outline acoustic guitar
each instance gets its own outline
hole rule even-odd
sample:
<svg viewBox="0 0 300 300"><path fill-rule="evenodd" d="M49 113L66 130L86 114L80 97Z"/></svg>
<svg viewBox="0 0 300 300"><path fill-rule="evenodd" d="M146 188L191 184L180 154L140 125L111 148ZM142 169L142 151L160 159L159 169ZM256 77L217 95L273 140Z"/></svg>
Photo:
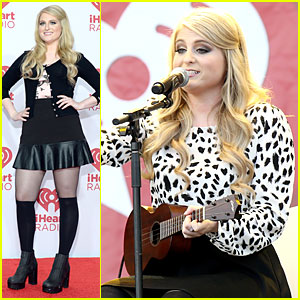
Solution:
<svg viewBox="0 0 300 300"><path fill-rule="evenodd" d="M183 215L188 206L183 206L166 204L162 204L156 209L152 207L141 207L142 250L142 270L144 270L152 257L159 260L165 258L170 253L185 253L190 249L191 243L191 239L184 238L181 231L185 216ZM193 212L191 216L192 220L196 220L200 222L204 220L221 221L237 218L240 205L239 201L236 195L231 195L215 201L207 206L201 207ZM124 259L127 271L130 275L134 275L134 220L132 211L128 218L125 229L124 242Z"/></svg>

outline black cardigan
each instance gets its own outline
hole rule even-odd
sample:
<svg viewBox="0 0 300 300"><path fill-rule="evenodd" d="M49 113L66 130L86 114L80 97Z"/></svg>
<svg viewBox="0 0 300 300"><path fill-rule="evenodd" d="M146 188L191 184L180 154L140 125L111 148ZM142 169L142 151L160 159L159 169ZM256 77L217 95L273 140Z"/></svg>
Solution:
<svg viewBox="0 0 300 300"><path fill-rule="evenodd" d="M63 110L55 103L60 100L57 95L64 95L73 98L74 88L69 82L67 78L67 68L62 63L60 60L46 67L47 75L48 73L50 79L52 92L52 105L57 118L58 117L75 114L79 113L72 107L68 107ZM81 58L76 64L78 70L78 74L74 79L76 83L78 77L80 77L86 81L95 91L93 95L97 100L97 105L100 101L100 74L90 62L81 54ZM25 51L11 66L2 78L2 99L9 98L9 90L22 78L20 68L24 58L28 51ZM35 99L38 80L24 79L25 85L26 103L26 107L30 107L29 115L29 119L33 117Z"/></svg>

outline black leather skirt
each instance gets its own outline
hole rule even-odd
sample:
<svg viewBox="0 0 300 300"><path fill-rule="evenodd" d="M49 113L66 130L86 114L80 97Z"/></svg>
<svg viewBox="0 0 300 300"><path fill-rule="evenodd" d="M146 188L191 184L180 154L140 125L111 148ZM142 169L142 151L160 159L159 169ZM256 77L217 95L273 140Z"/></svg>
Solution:
<svg viewBox="0 0 300 300"><path fill-rule="evenodd" d="M16 158L13 167L17 169L42 170L51 170L65 168L75 167L95 162L94 161L89 146L85 138L78 115L72 115L61 117L57 117L52 107L52 103L50 99L38 99L34 106L34 117L23 123L22 132L20 140L20 144Z"/></svg>

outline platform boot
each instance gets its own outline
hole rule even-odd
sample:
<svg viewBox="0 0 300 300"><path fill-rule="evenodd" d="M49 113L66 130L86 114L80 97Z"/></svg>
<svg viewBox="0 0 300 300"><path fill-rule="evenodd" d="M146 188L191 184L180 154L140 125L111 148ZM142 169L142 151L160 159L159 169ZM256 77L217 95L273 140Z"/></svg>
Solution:
<svg viewBox="0 0 300 300"><path fill-rule="evenodd" d="M43 292L50 293L58 293L62 291L62 288L68 288L69 284L70 265L69 264L68 259L68 255L64 255L57 253L52 268L52 269L48 278L43 284Z"/></svg>
<svg viewBox="0 0 300 300"><path fill-rule="evenodd" d="M25 287L25 282L28 276L28 283L34 285L38 284L37 283L37 262L34 253L34 251L30 252L22 251L19 265L15 273L12 277L9 277L7 282L8 286L8 288L17 290L22 289Z"/></svg>

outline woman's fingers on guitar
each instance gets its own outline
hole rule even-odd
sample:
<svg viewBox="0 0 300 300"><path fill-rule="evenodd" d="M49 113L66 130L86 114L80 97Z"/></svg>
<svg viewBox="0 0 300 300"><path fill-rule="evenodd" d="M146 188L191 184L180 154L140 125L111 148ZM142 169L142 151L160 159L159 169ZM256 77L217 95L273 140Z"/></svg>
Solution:
<svg viewBox="0 0 300 300"><path fill-rule="evenodd" d="M186 216L190 214L195 210L200 208L200 206L195 206L191 205L193 206L188 206L187 210L184 212L185 217Z"/></svg>
<svg viewBox="0 0 300 300"><path fill-rule="evenodd" d="M189 215L190 216L186 216L183 223L182 228L182 233L185 238L188 238L190 233L191 225L190 226L191 220L191 216Z"/></svg>
<svg viewBox="0 0 300 300"><path fill-rule="evenodd" d="M187 238L191 238L196 237L202 235L198 232L200 223L197 222L197 220L193 220L192 222L192 215L191 217L192 212L199 208L199 206L195 206L191 205L193 206L188 206L187 210L184 213L185 217L186 215L182 228L182 232L184 237Z"/></svg>
<svg viewBox="0 0 300 300"><path fill-rule="evenodd" d="M198 232L198 222L195 220L192 221L191 219L191 215L187 215L183 223L182 230L183 236L186 238L191 238L195 237L200 236Z"/></svg>
<svg viewBox="0 0 300 300"><path fill-rule="evenodd" d="M201 225L197 220L193 220L191 223L191 230L195 232L199 231L199 230L201 226Z"/></svg>

